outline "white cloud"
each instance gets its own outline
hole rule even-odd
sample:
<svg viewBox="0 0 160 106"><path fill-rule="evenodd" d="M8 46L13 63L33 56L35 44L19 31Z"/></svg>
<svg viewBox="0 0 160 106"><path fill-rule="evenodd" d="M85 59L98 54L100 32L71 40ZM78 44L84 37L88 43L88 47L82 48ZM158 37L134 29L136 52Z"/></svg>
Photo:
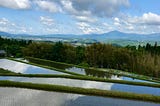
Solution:
<svg viewBox="0 0 160 106"><path fill-rule="evenodd" d="M56 3L54 2L41 0L38 0L34 2L42 9L53 13L62 11L60 6Z"/></svg>
<svg viewBox="0 0 160 106"><path fill-rule="evenodd" d="M97 19L93 17L85 16L75 16L76 19L81 22L88 22L93 23L97 21Z"/></svg>
<svg viewBox="0 0 160 106"><path fill-rule="evenodd" d="M47 33L48 34L59 33L60 29L60 27L58 23L52 18L48 16L40 16L40 21L43 26L41 28L40 26L42 33L46 34Z"/></svg>
<svg viewBox="0 0 160 106"><path fill-rule="evenodd" d="M120 22L119 18L116 17L115 16L114 21L119 23Z"/></svg>
<svg viewBox="0 0 160 106"><path fill-rule="evenodd" d="M141 15L143 16L132 16L121 14L121 16L116 17L112 18L112 25L109 25L111 26L113 25L114 26L114 30L118 30L124 32L133 33L137 33L146 34L154 32L159 33L160 33L160 31L158 27L159 25L160 27L160 15L154 13L148 12L150 13L145 13Z"/></svg>
<svg viewBox="0 0 160 106"><path fill-rule="evenodd" d="M0 25L0 31L8 32L7 31L9 30L5 27L1 27Z"/></svg>
<svg viewBox="0 0 160 106"><path fill-rule="evenodd" d="M58 22L60 21L54 22L56 21L52 18L47 16L40 16L38 22L40 21L42 25L36 30L43 29L43 33L55 33L53 32L60 33L72 33L77 32L75 33L79 34L86 33L84 34L94 33L103 33L114 30L118 30L123 32L144 33L149 33L154 32L159 33L160 31L160 14L153 13L151 12L145 13L140 16L130 16L122 13L116 14L117 13L121 11L121 7L127 7L130 5L129 0L0 0L0 7L5 7L15 9L28 9L32 7L33 5L32 9L44 10L50 12L53 14L58 12L58 13L69 16L68 18L69 22ZM15 23L5 18L0 18L0 31L3 31L15 33L27 33L32 31L32 29L28 28L24 25L20 25L19 23ZM69 23L72 22L69 27L65 23ZM72 28L74 27L75 29Z"/></svg>
<svg viewBox="0 0 160 106"><path fill-rule="evenodd" d="M17 23L12 22L5 18L0 18L0 31L12 33L28 33L32 32L32 28L30 27L28 28L20 24L21 25L15 24Z"/></svg>
<svg viewBox="0 0 160 106"><path fill-rule="evenodd" d="M116 18L113 18L114 22L114 24L116 27L120 27L121 25L121 23L118 17L114 17Z"/></svg>
<svg viewBox="0 0 160 106"><path fill-rule="evenodd" d="M73 6L73 4L71 0L61 0L59 4L62 6L64 12L71 15L76 16L90 16L91 14L91 12L89 11L85 11L87 10L80 11L76 10Z"/></svg>
<svg viewBox="0 0 160 106"><path fill-rule="evenodd" d="M97 33L101 33L103 31L99 28L94 26L91 26L90 24L83 22L80 22L76 23L78 27L84 34Z"/></svg>
<svg viewBox="0 0 160 106"><path fill-rule="evenodd" d="M77 25L81 27L89 27L90 25L84 22L78 22Z"/></svg>
<svg viewBox="0 0 160 106"><path fill-rule="evenodd" d="M121 26L121 24L117 22L114 22L114 25L117 26Z"/></svg>
<svg viewBox="0 0 160 106"><path fill-rule="evenodd" d="M104 32L106 32L114 30L112 25L111 25L107 23L102 23L102 27L104 28Z"/></svg>
<svg viewBox="0 0 160 106"><path fill-rule="evenodd" d="M44 16L40 16L40 21L43 25L52 26L54 24L54 20L52 18Z"/></svg>
<svg viewBox="0 0 160 106"><path fill-rule="evenodd" d="M0 6L14 9L29 9L30 7L30 1L28 0L0 0Z"/></svg>
<svg viewBox="0 0 160 106"><path fill-rule="evenodd" d="M70 0L72 3L72 7L76 10L81 12L84 11L88 11L92 13L93 15L101 17L106 17L110 16L109 17L114 15L115 13L119 12L121 7L128 7L130 5L128 0Z"/></svg>
<svg viewBox="0 0 160 106"><path fill-rule="evenodd" d="M56 33L54 32L58 33L60 31L56 28L46 28L45 31L47 31L49 33Z"/></svg>
<svg viewBox="0 0 160 106"><path fill-rule="evenodd" d="M160 24L160 15L154 13L148 12L150 13L145 13L141 15L143 16L133 16L125 15L120 17L120 21L126 24L130 24L143 25L149 25L153 26L151 25L159 26Z"/></svg>
<svg viewBox="0 0 160 106"><path fill-rule="evenodd" d="M97 25L95 24L99 23L99 18L105 17L109 17L120 11L120 7L126 6L125 7L129 6L129 1L127 0L111 0L113 1L105 0L71 0L62 0L58 3L62 5L62 8L64 12L72 16L77 22L77 26L82 32L86 34L93 33L102 33L109 30L113 29L112 26L107 27L103 25ZM115 22L116 21L114 24L118 26L120 26L120 23L118 18L115 18ZM93 22L94 24L94 25L92 24Z"/></svg>
<svg viewBox="0 0 160 106"><path fill-rule="evenodd" d="M12 27L15 27L15 24L11 22L7 19L5 18L1 18L0 21L0 31L2 31L7 32L12 30Z"/></svg>
<svg viewBox="0 0 160 106"><path fill-rule="evenodd" d="M70 15L78 21L83 22L92 22L90 23L97 21L97 19L96 18L92 16L90 11L77 11L73 6L71 1L69 0L61 0L61 2L60 2L62 6L63 10L65 13Z"/></svg>
<svg viewBox="0 0 160 106"><path fill-rule="evenodd" d="M127 29L132 30L135 28L133 27L135 26L131 25L127 27Z"/></svg>
<svg viewBox="0 0 160 106"><path fill-rule="evenodd" d="M10 22L5 18L1 18L3 19L0 19L0 25L3 26L1 25L6 25Z"/></svg>
<svg viewBox="0 0 160 106"><path fill-rule="evenodd" d="M141 24L154 25L160 25L160 15L149 12L150 13L144 13L143 16L139 17L136 17L131 20L130 21L130 22L135 23Z"/></svg>
<svg viewBox="0 0 160 106"><path fill-rule="evenodd" d="M77 14L78 11L77 11L73 8L72 3L70 0L61 0L60 4L61 2L63 9L64 11L65 9L65 12L73 14Z"/></svg>
<svg viewBox="0 0 160 106"><path fill-rule="evenodd" d="M129 18L125 20L131 25L129 26L133 26L133 28L131 27L133 31L134 32L147 34L148 33L157 32L155 33L160 33L160 31L158 27L160 26L160 15L154 13L148 12L150 13L145 13L141 16L137 17L139 16L133 17L127 17Z"/></svg>
<svg viewBox="0 0 160 106"><path fill-rule="evenodd" d="M57 0L0 0L0 6L7 7L7 8L20 9L27 9L31 7L31 5L35 3L38 7L42 9L53 13L58 12L62 12L67 13L78 16L76 15L82 16L91 15L91 14L95 16L106 17L111 16L119 11L121 7L125 7L129 6L129 1L127 0L59 0L61 1Z"/></svg>

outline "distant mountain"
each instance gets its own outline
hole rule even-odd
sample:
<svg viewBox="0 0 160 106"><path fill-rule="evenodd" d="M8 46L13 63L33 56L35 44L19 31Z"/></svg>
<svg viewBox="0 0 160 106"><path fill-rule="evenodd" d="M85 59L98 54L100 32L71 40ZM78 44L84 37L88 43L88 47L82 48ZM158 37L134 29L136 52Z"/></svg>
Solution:
<svg viewBox="0 0 160 106"><path fill-rule="evenodd" d="M41 35L37 35L21 34L12 34L4 32L0 32L0 36L2 36L10 38L22 39L26 39L46 41L58 41L75 42L84 42L82 41L89 42L97 42L112 43L119 44L119 43L124 45L133 44L134 46L135 42L137 46L138 42L160 42L160 33L148 34L141 34L129 33L125 33L118 31L111 31L111 32L100 34L85 34L81 35L67 34L55 34Z"/></svg>
<svg viewBox="0 0 160 106"><path fill-rule="evenodd" d="M0 36L11 36L13 35L5 32L0 32Z"/></svg>
<svg viewBox="0 0 160 106"><path fill-rule="evenodd" d="M129 33L125 33L117 31L111 31L111 32L100 34L91 34L86 37L91 38L101 41L104 41L109 39L116 40L120 39L123 40L131 40L146 41L158 41L156 40L160 41L160 33L150 34L141 34Z"/></svg>

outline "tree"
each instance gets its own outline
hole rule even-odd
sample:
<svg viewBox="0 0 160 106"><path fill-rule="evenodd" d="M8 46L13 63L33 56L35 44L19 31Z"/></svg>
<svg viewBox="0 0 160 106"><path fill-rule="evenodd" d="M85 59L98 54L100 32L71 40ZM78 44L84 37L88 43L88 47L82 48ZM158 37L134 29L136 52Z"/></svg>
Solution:
<svg viewBox="0 0 160 106"><path fill-rule="evenodd" d="M85 59L85 47L81 46L77 46L79 47L76 47L76 64L79 64L84 63Z"/></svg>
<svg viewBox="0 0 160 106"><path fill-rule="evenodd" d="M51 58L52 48L53 45L52 44L44 43L32 42L34 43L29 44L26 48L23 48L22 52L23 50L23 55L25 56L29 56L39 58L50 59Z"/></svg>
<svg viewBox="0 0 160 106"><path fill-rule="evenodd" d="M65 48L62 42L57 42L53 45L52 50L52 60L57 61L59 61L64 62L65 60L65 55L64 57L65 53Z"/></svg>

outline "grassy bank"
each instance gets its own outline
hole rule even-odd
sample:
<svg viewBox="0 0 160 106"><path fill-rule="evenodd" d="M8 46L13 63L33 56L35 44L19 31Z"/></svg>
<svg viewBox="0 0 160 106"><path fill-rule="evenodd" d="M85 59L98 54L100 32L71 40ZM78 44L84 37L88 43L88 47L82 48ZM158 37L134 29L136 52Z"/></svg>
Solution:
<svg viewBox="0 0 160 106"><path fill-rule="evenodd" d="M95 71L101 71L106 72L106 71L105 69L95 68L91 67L91 68L79 66L77 65L70 64L59 62L58 62L47 60L36 58L30 57L26 57L26 60L27 58L30 62L38 64L45 65L46 67L46 65L50 67L54 67L51 65L56 64L58 64L60 67L62 64L62 67L74 67L72 66L80 68L89 69ZM136 79L144 80L154 82L160 83L160 80L159 79L153 80L152 79L152 78L147 76L134 74L132 73L130 73L130 76L128 72L123 72L122 74L122 70L121 72L120 70L118 74L118 70L114 71L113 70L115 69L108 69L111 71L107 71L107 72L111 74L117 74L115 75L130 77Z"/></svg>
<svg viewBox="0 0 160 106"><path fill-rule="evenodd" d="M59 62L48 60L38 58L30 57L25 57L25 59L32 60L30 59L34 60L32 59L36 60L40 60L40 63L42 61L46 63L47 63L51 64L49 63L53 64L51 63L61 65L65 67L73 67L74 66L80 68L89 68L87 67L81 66L73 64L63 63L64 62Z"/></svg>
<svg viewBox="0 0 160 106"><path fill-rule="evenodd" d="M86 76L81 76L65 75L61 75L45 74L0 74L0 76L6 76L19 77L23 77L38 78L64 78L71 79L82 80L95 81L102 82L113 83L124 84L131 85L142 86L153 87L160 88L160 84L153 83L139 82L128 81L122 80L114 80L108 79L98 78Z"/></svg>
<svg viewBox="0 0 160 106"><path fill-rule="evenodd" d="M3 87L9 87L26 88L40 90L49 91L53 91L69 93L80 94L89 95L98 96L107 97L120 98L134 100L145 101L149 102L153 102L160 103L160 96L156 96L144 94L139 94L123 92L115 91L102 90L94 89L90 89L75 87L62 86L58 85L41 84L26 83L22 82L5 81L0 81L0 86Z"/></svg>
<svg viewBox="0 0 160 106"><path fill-rule="evenodd" d="M0 68L0 74L4 74L8 73L9 74L14 74L14 72Z"/></svg>

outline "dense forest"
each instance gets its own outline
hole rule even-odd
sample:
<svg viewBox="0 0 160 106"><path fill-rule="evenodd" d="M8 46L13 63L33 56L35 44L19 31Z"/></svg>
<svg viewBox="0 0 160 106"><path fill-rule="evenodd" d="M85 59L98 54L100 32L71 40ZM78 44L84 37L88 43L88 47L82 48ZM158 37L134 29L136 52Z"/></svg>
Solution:
<svg viewBox="0 0 160 106"><path fill-rule="evenodd" d="M153 46L148 43L144 46L140 46L140 44L138 47L134 46L119 47L108 44L102 44L100 43L96 44L92 44L89 46L80 46L76 47L69 44L65 44L61 42L53 43L40 42L36 42L20 40L8 39L0 38L0 50L6 50L8 56L12 56L16 57L27 56L45 59L62 62L70 63L80 65L87 67L95 67L106 68L119 69L125 71L132 72L145 75L156 77L160 77L160 46L158 46L156 42Z"/></svg>
<svg viewBox="0 0 160 106"><path fill-rule="evenodd" d="M5 50L7 52L7 56L22 57L23 56L22 52L22 48L27 46L28 45L33 41L29 40L29 41L24 40L20 40L12 39L2 38L0 35L0 50Z"/></svg>

